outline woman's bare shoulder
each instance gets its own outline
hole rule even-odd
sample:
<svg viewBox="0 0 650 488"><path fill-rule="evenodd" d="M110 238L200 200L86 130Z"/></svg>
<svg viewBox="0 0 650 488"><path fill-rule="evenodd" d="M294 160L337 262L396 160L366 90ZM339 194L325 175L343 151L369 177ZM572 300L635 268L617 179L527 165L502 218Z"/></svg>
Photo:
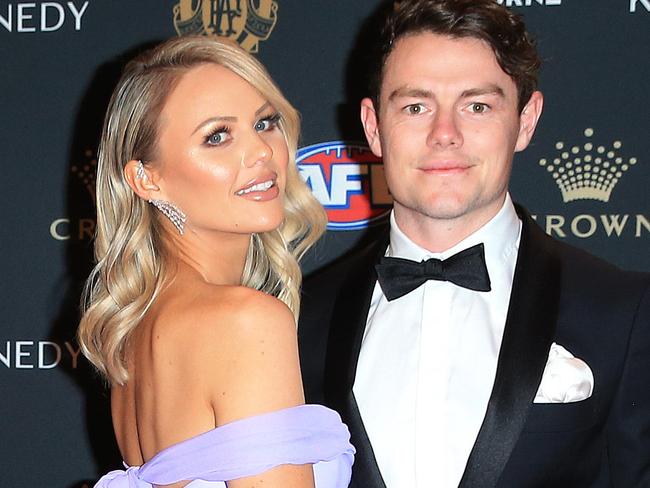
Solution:
<svg viewBox="0 0 650 488"><path fill-rule="evenodd" d="M199 385L215 414L217 425L248 416L297 405L304 402L299 367L296 327L293 314L287 306L277 298L256 290L240 286L215 286L202 290L176 310L175 324L166 341L174 350L177 371L182 371L188 381Z"/></svg>
<svg viewBox="0 0 650 488"><path fill-rule="evenodd" d="M266 293L243 286L229 286L204 284L177 292L165 293L157 300L161 303L153 309L153 319L161 333L171 336L175 340L187 341L189 346L194 341L206 339L215 334L242 335L264 333L272 324L295 334L295 321L289 308L277 298Z"/></svg>
<svg viewBox="0 0 650 488"><path fill-rule="evenodd" d="M296 336L295 320L292 313L286 305L277 298L262 292L242 286L215 286L211 285L187 295L165 313L164 323L172 321L173 335L189 346L194 346L205 341L210 345L218 347L226 340L235 340L254 341L264 335Z"/></svg>

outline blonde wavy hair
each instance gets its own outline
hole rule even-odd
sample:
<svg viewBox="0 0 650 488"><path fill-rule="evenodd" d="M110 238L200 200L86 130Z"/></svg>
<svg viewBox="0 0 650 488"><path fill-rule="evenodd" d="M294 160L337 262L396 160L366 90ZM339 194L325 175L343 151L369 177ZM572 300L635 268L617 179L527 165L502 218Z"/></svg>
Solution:
<svg viewBox="0 0 650 488"><path fill-rule="evenodd" d="M232 71L253 86L280 114L279 126L285 138L290 155L284 204L285 216L279 229L252 235L241 284L276 296L292 310L296 319L299 311L301 276L298 260L324 231L326 223L324 211L300 176L295 163L300 127L300 116L278 89L263 66L235 43L202 36L187 36L170 40L146 52L127 64L109 103L99 148L96 192L97 228L95 239L95 266L85 286L78 338L83 353L112 384L124 384L128 378L126 363L126 345L131 334L161 291L172 280L174 268L165 249L164 229L159 219L164 217L130 189L124 176L124 165L131 160L155 160L157 146L158 120L166 99L183 75L192 68L207 63L214 63Z"/></svg>

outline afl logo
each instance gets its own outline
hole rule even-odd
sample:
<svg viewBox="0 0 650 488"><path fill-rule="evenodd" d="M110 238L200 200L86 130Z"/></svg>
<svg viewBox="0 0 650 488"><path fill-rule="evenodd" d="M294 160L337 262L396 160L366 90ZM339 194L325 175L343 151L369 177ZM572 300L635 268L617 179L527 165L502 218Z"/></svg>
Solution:
<svg viewBox="0 0 650 488"><path fill-rule="evenodd" d="M365 144L339 141L331 141L308 146L299 149L297 157L298 168L303 178L328 213L328 230L353 230L362 229L383 220L388 214L392 205L392 199L388 191L385 181L382 161L374 155Z"/></svg>

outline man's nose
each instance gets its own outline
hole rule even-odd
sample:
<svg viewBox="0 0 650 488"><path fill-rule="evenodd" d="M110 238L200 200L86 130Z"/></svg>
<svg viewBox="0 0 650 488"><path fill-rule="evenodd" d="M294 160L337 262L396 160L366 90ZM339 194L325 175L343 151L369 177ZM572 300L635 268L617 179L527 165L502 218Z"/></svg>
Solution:
<svg viewBox="0 0 650 488"><path fill-rule="evenodd" d="M431 122L431 128L427 140L428 146L435 147L446 148L450 146L460 147L463 141L463 137L458 124L457 115L451 110L438 110Z"/></svg>

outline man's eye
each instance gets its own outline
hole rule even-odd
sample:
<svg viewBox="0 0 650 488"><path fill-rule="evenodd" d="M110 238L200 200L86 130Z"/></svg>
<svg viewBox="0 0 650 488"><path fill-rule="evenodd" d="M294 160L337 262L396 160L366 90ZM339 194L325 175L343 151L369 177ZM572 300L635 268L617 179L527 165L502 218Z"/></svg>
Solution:
<svg viewBox="0 0 650 488"><path fill-rule="evenodd" d="M470 106L470 112L479 114L487 112L489 108L487 104L481 103L472 103Z"/></svg>
<svg viewBox="0 0 650 488"><path fill-rule="evenodd" d="M412 115L417 115L423 113L425 109L423 105L421 104L413 104L405 107L407 114Z"/></svg>

